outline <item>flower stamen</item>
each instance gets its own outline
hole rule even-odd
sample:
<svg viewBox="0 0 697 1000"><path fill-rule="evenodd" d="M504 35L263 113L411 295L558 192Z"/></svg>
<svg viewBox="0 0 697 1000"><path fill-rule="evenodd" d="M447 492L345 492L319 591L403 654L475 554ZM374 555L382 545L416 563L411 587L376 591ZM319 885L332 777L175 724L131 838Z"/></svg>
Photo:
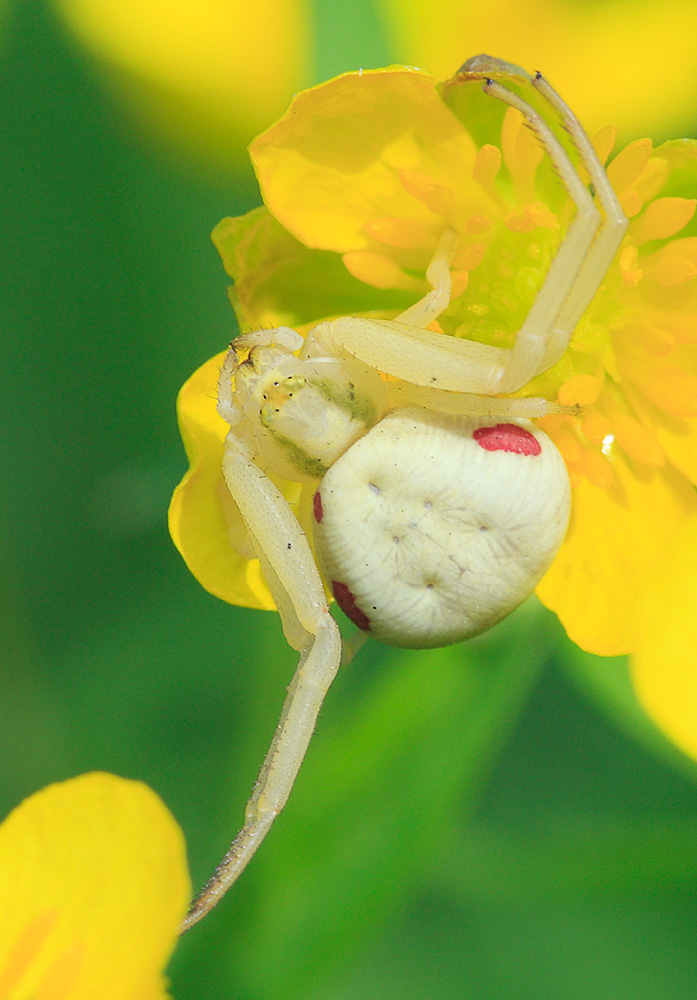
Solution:
<svg viewBox="0 0 697 1000"><path fill-rule="evenodd" d="M344 265L351 275L364 283L380 289L399 289L408 291L421 292L425 289L425 283L409 275L391 258L376 252L365 250L358 250L345 253L342 258Z"/></svg>
<svg viewBox="0 0 697 1000"><path fill-rule="evenodd" d="M404 169L399 171L399 178L405 190L420 201L433 213L450 219L456 211L457 201L455 191L450 187L434 181L429 175L415 169Z"/></svg>
<svg viewBox="0 0 697 1000"><path fill-rule="evenodd" d="M607 168L607 176L614 189L619 195L623 194L642 173L648 165L653 151L653 144L651 139L645 138L633 142L626 146L613 160Z"/></svg>
<svg viewBox="0 0 697 1000"><path fill-rule="evenodd" d="M645 243L659 239L666 239L675 235L683 229L693 218L697 204L697 200L675 197L666 197L657 199L649 204L641 217L632 229L632 240L635 245L640 246Z"/></svg>
<svg viewBox="0 0 697 1000"><path fill-rule="evenodd" d="M385 216L374 218L365 223L364 230L367 234L379 242L397 249L407 249L426 248L431 256L436 247L436 235L425 226L414 220Z"/></svg>

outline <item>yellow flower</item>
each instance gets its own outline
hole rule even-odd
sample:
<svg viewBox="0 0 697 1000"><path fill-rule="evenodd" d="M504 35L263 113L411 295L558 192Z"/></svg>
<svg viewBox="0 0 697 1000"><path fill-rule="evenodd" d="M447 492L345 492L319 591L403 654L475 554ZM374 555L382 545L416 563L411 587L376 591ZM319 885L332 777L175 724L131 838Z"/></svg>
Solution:
<svg viewBox="0 0 697 1000"><path fill-rule="evenodd" d="M158 797L144 785L103 773L92 773L48 787L25 800L0 826L0 998L13 1000L154 1000L167 997L163 969L172 951L190 893L182 832Z"/></svg>
<svg viewBox="0 0 697 1000"><path fill-rule="evenodd" d="M311 53L306 0L270 0L254 5L232 0L56 0L56 7L86 48L97 56L117 90L147 126L169 142L197 156L203 156L227 172L258 129L281 112L289 94L305 81Z"/></svg>
<svg viewBox="0 0 697 1000"><path fill-rule="evenodd" d="M454 299L439 321L443 333L509 348L541 285L572 210L546 158L516 112L486 98L475 83L464 85L456 78L439 91L431 77L414 69L395 68L345 75L297 96L286 116L251 144L251 153L266 206L243 218L223 220L213 237L234 284L231 295L242 328L305 326L331 316L369 312L392 316L427 291L424 270L445 227L456 229L461 243L453 267ZM537 591L542 600L557 613L571 638L586 650L610 656L638 649L642 590L675 533L697 510L697 244L694 193L697 189L697 144L686 140L668 143L654 151L649 139L632 143L612 159L607 171L631 222L625 242L598 295L579 324L562 361L527 386L524 393L581 405L582 415L549 417L543 422L567 461L574 492L571 528L558 557ZM179 400L180 420L192 467L172 499L171 534L200 583L225 600L265 608L272 603L219 474L225 425L214 411L215 385L220 358L214 358L184 386ZM305 524L312 487L281 484ZM594 140L602 161L609 159L615 130L604 128Z"/></svg>
<svg viewBox="0 0 697 1000"><path fill-rule="evenodd" d="M543 71L588 129L595 130L609 121L617 121L624 140L647 134L677 135L694 120L694 95L697 84L697 62L694 57L694 40L697 35L697 7L689 0L606 0L602 3L580 3L575 0L453 0L408 0L380 0L386 31L401 62L427 68L439 78L448 77L469 52L492 52L526 67ZM658 78L657 57L659 53L669 54L670 70Z"/></svg>

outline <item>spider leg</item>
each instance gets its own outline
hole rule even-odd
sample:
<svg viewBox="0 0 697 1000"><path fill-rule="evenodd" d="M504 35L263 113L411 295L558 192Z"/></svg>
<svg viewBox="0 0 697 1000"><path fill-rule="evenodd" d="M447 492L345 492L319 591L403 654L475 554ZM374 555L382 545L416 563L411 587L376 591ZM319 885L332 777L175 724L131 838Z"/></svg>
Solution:
<svg viewBox="0 0 697 1000"><path fill-rule="evenodd" d="M308 746L322 702L339 666L341 655L341 642L338 628L329 612L322 583L306 537L285 498L254 461L253 447L232 430L225 441L223 472L227 486L243 517L279 611L287 641L300 651L300 660L286 698L280 720L251 797L246 808L244 825L210 879L195 899L181 927L186 931L209 912L242 872L287 800ZM231 352L233 358L223 370L220 382L229 381L236 365L236 356ZM223 413L233 404L224 391L221 406Z"/></svg>
<svg viewBox="0 0 697 1000"><path fill-rule="evenodd" d="M490 374L505 362L508 352L500 348L457 338L446 337L427 328L449 305L452 287L450 264L457 245L457 234L450 229L443 231L426 274L432 290L393 320L386 320L347 316L317 324L308 335L299 357L333 356L354 358L373 369L420 386L445 389L458 392L482 392Z"/></svg>
<svg viewBox="0 0 697 1000"><path fill-rule="evenodd" d="M472 69L486 78L483 87L485 92L520 111L543 145L576 207L576 213L551 265L541 289L517 336L515 344L502 369L494 374L491 392L514 392L537 374L552 366L567 348L576 324L594 296L620 244L627 222L614 192L588 138L577 119L556 92L539 73L532 79L518 68L489 57L480 56L463 65L461 72ZM597 208L589 191L560 143L542 117L525 101L488 74L526 78L543 95L567 129L594 186L605 217Z"/></svg>
<svg viewBox="0 0 697 1000"><path fill-rule="evenodd" d="M406 381L396 380L387 383L388 410L409 406L419 406L440 413L459 415L480 416L485 419L502 418L515 419L519 418L536 419L553 414L577 415L578 408L557 403L542 397L525 397L503 398L473 393L457 392L423 387Z"/></svg>
<svg viewBox="0 0 697 1000"><path fill-rule="evenodd" d="M542 143L576 207L576 212L551 264L544 281L526 318L517 334L515 343L504 365L492 378L492 392L512 392L520 388L545 368L545 358L550 354L562 354L571 336L557 335L555 320L575 284L577 275L598 231L602 219L589 191L574 168L565 151L544 120L527 102L495 80L487 80L483 86L485 92L520 111Z"/></svg>
<svg viewBox="0 0 697 1000"><path fill-rule="evenodd" d="M628 222L613 188L589 138L571 110L543 76L538 71L531 80L532 84L547 100L550 105L558 114L563 125L567 130L594 187L597 199L604 211L604 217L594 243L585 258L570 292L556 319L557 330L564 336L569 337L598 289L621 243L628 226ZM550 366L558 360L558 355L549 360Z"/></svg>
<svg viewBox="0 0 697 1000"><path fill-rule="evenodd" d="M498 372L506 362L509 352L501 348L448 336L398 321L356 317L343 317L319 324L311 331L312 343L310 350L331 356L352 357L371 368L390 376L421 386L458 392L485 393L492 374Z"/></svg>
<svg viewBox="0 0 697 1000"><path fill-rule="evenodd" d="M239 359L236 348L236 341L233 341L230 345L221 367L218 383L217 410L221 417L231 426L235 425L242 418L242 412L235 400L233 389L233 378L239 366Z"/></svg>

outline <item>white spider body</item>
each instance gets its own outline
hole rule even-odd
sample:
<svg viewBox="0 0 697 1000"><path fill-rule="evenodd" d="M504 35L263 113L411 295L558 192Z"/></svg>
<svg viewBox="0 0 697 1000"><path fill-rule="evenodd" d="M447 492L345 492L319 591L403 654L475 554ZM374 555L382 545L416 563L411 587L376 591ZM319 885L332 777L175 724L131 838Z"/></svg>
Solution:
<svg viewBox="0 0 697 1000"><path fill-rule="evenodd" d="M323 700L341 662L341 637L327 605L325 583L332 586L339 603L362 629L383 642L406 647L440 646L472 636L500 620L531 593L562 543L568 519L570 486L564 464L554 445L530 420L565 409L544 399L494 397L519 390L562 357L578 321L598 289L620 245L627 221L589 139L567 106L543 78L485 55L462 66L462 79L481 79L485 93L519 110L540 140L576 209L535 300L510 350L447 336L427 328L448 308L451 294L450 265L459 244L455 231L443 230L425 276L432 290L394 320L347 317L320 322L305 338L285 327L245 334L231 345L219 381L218 411L231 427L224 446L223 473L278 609L286 637L301 655L271 747L246 810L245 824L212 877L192 905L185 928L200 920L238 877L288 798ZM315 537L324 583L307 538L288 502L272 480L315 482ZM571 138L585 174L579 172L543 116L499 79L535 89Z"/></svg>
<svg viewBox="0 0 697 1000"><path fill-rule="evenodd" d="M527 420L503 423L471 416L450 416L412 407L393 411L348 449L323 477L314 499L315 543L323 574L345 614L376 640L401 647L419 648L445 646L474 636L498 622L525 599L548 568L567 530L570 500L568 476L561 456L547 436Z"/></svg>

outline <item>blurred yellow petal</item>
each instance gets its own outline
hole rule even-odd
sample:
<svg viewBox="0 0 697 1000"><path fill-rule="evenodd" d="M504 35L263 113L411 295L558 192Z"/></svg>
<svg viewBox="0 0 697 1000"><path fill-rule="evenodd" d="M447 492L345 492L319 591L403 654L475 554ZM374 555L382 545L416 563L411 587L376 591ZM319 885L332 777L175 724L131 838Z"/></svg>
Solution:
<svg viewBox="0 0 697 1000"><path fill-rule="evenodd" d="M443 228L437 216L451 183L458 180L452 165L457 163L459 171L472 170L476 151L473 142L437 94L434 78L415 70L401 67L344 75L298 95L285 116L252 143L250 150L265 204L286 229L307 246L342 252L373 248L365 226L385 217L404 218L431 233ZM421 201L410 189L423 177Z"/></svg>
<svg viewBox="0 0 697 1000"><path fill-rule="evenodd" d="M95 772L51 786L26 799L0 826L0 996L13 1000L146 1000L166 997L163 969L172 951L191 894L182 833L160 799L143 784Z"/></svg>
<svg viewBox="0 0 697 1000"><path fill-rule="evenodd" d="M640 594L638 620L638 645L631 666L636 692L646 711L669 737L688 754L697 758L697 517L692 517L674 537L651 568Z"/></svg>
<svg viewBox="0 0 697 1000"><path fill-rule="evenodd" d="M73 31L111 73L112 82L151 130L193 153L213 160L227 171L245 155L245 147L254 134L280 114L287 105L289 95L303 84L311 56L307 0L268 0L255 5L236 0L54 0Z"/></svg>
<svg viewBox="0 0 697 1000"><path fill-rule="evenodd" d="M223 444L228 427L216 411L217 380L224 353L212 358L197 370L181 389L177 403L180 428L190 466L184 478L175 491L169 508L169 529L175 543L192 573L207 590L230 603L261 609L275 608L246 534L241 517L225 486L222 475Z"/></svg>
<svg viewBox="0 0 697 1000"><path fill-rule="evenodd" d="M471 55L487 51L534 70L539 68L561 93L590 133L610 122L619 122L621 140L653 133L683 135L694 114L694 94L697 87L697 62L694 57L694 41L697 36L697 7L689 0L635 0L631 3L609 0L599 4L560 0L492 0L486 4L475 0L441 0L436 7L427 0L381 0L387 27L400 60L422 68L445 80ZM660 70L660 55L666 55L666 70Z"/></svg>
<svg viewBox="0 0 697 1000"><path fill-rule="evenodd" d="M663 411L637 392L629 394L635 410L641 414L644 423L651 427L666 456L693 484L697 484L697 419L682 418Z"/></svg>
<svg viewBox="0 0 697 1000"><path fill-rule="evenodd" d="M612 484L606 489L584 478L574 489L571 522L567 538L552 566L537 588L538 595L546 605L556 612L572 640L585 649L603 655L617 655L632 651L636 646L636 598L647 572L684 519L697 511L697 495L692 487L673 469L643 469L617 455L612 464Z"/></svg>

